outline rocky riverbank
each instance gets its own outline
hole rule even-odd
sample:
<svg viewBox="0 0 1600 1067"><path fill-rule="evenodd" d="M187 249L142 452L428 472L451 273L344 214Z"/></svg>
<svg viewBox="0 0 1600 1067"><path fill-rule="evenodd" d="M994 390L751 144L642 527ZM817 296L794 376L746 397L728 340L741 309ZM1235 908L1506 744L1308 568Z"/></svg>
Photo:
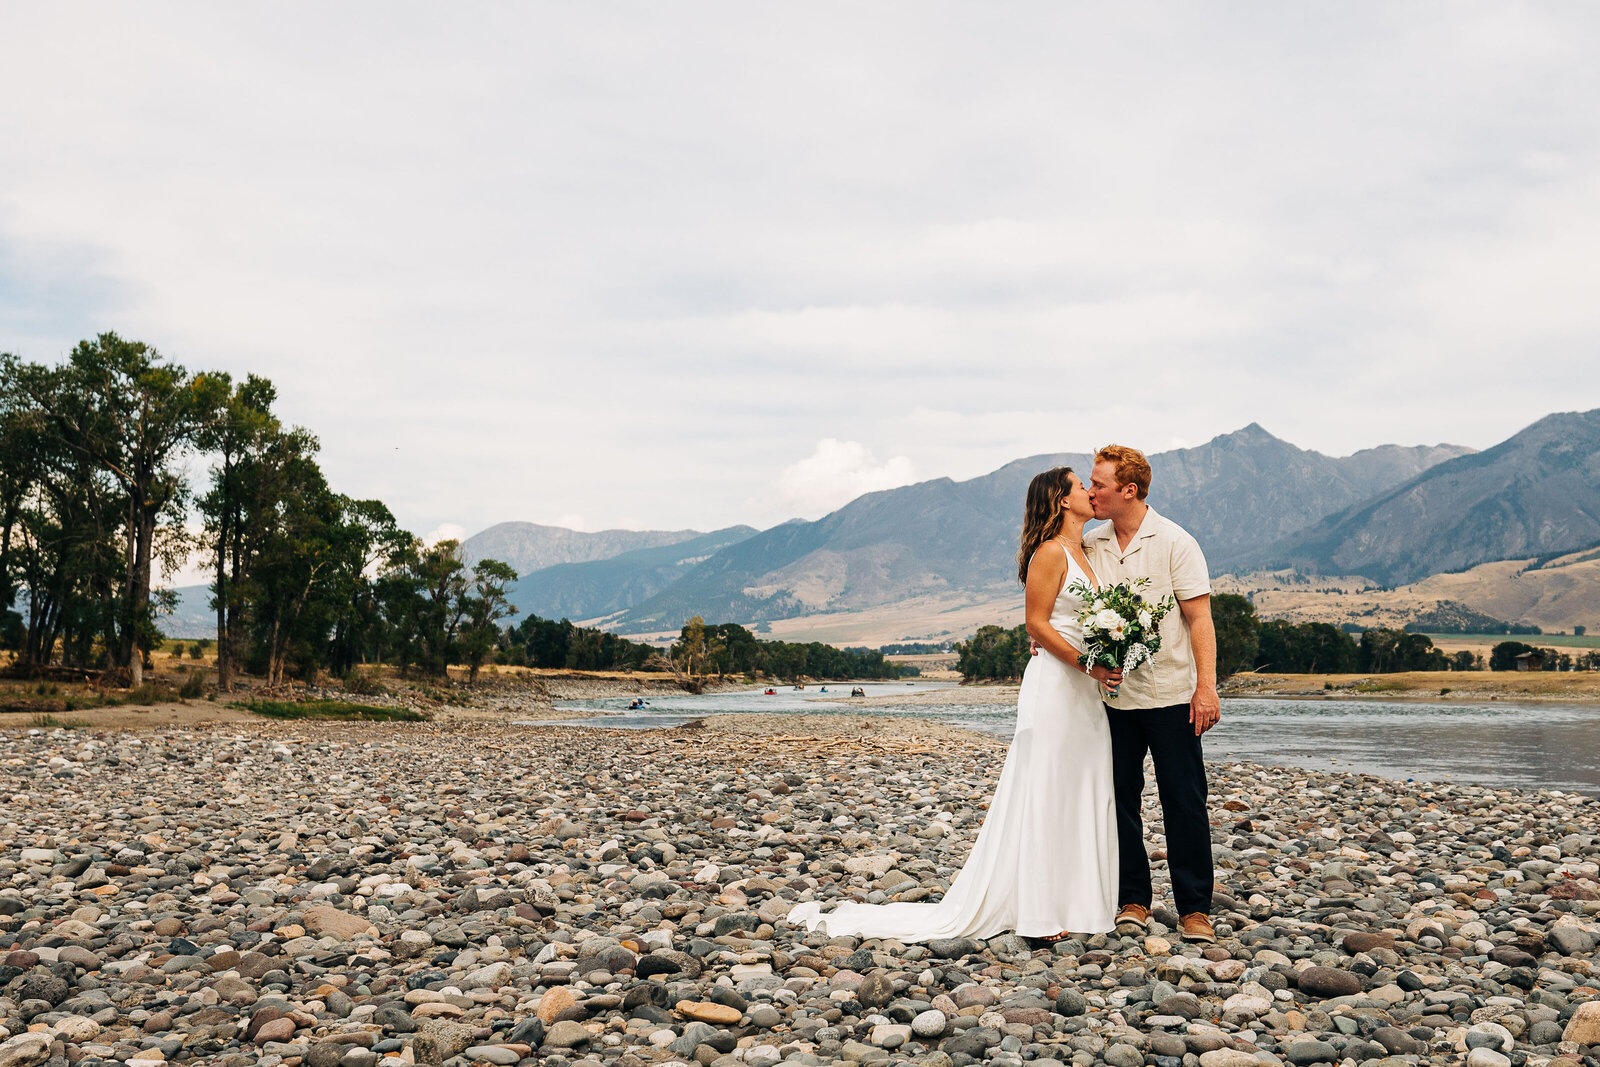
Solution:
<svg viewBox="0 0 1600 1067"><path fill-rule="evenodd" d="M1177 940L1169 910L1148 938L1086 936L1039 950L1012 936L917 945L804 936L782 920L800 899L937 899L969 851L1005 751L994 739L907 720L787 719L756 732L719 725L652 733L523 728L483 722L337 725L258 723L126 733L35 729L0 732L0 1066L174 1062L361 1067L400 1063L817 1065L834 1062L1009 1065L1041 1058L1118 1067L1247 1067L1260 1063L1593 1065L1600 1048L1600 977L1593 971L1600 924L1598 801L1573 795L1403 784L1366 777L1219 763L1212 768L1219 944L1202 949Z"/></svg>

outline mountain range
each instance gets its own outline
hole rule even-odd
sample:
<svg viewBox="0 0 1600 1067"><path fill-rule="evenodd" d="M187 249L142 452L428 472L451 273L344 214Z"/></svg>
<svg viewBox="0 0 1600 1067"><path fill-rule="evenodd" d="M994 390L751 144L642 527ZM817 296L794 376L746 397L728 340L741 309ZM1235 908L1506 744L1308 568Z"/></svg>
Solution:
<svg viewBox="0 0 1600 1067"><path fill-rule="evenodd" d="M530 571L511 588L511 600L521 611L549 618L587 619L619 612L661 593L714 554L756 534L754 527L736 526L656 546L633 549L608 558L562 563ZM500 557L476 536L463 542L463 556L470 560Z"/></svg>
<svg viewBox="0 0 1600 1067"><path fill-rule="evenodd" d="M589 622L629 635L674 632L692 615L795 632L794 622L815 616L843 617L916 602L931 614L1020 601L1014 561L1024 488L1035 473L1059 464L1086 474L1092 462L1086 454L1060 453L1022 458L980 477L959 481L941 478L864 495L815 521L793 520L760 532L744 525L715 530L580 532L522 522L499 523L463 541L467 560L490 557L508 561L522 574L511 595L521 612ZM1300 448L1253 424L1195 447L1153 454L1150 504L1195 534L1215 575L1294 567L1312 574L1361 576L1389 585L1498 560L1554 556L1600 545L1600 415L1600 411L1549 415L1483 453L1460 445L1380 446L1337 458Z"/></svg>
<svg viewBox="0 0 1600 1067"><path fill-rule="evenodd" d="M786 523L748 538L717 553L663 591L604 621L607 627L626 632L673 630L689 615L754 622L869 608L921 596L973 597L1017 589L1015 556L1023 497L1029 480L1038 472L1062 464L1086 474L1093 462L1087 454L1044 454L1014 461L987 475L959 482L944 478L864 495L817 521ZM1216 570L1260 551L1327 515L1408 480L1444 460L1466 456L1472 450L1459 446L1407 447L1388 445L1337 458L1298 448L1253 424L1200 446L1152 455L1151 504L1195 534Z"/></svg>
<svg viewBox="0 0 1600 1067"><path fill-rule="evenodd" d="M1551 414L1487 451L1447 459L1369 499L1333 512L1264 550L1240 555L1236 562L1258 569L1295 566L1325 574L1359 574L1387 584L1410 582L1441 572L1461 571L1489 561L1561 555L1600 544L1600 415L1600 411Z"/></svg>
<svg viewBox="0 0 1600 1067"><path fill-rule="evenodd" d="M505 562L524 575L549 567L611 559L627 553L677 544L705 536L698 531L635 531L619 529L589 532L525 522L500 522L462 541L462 556L469 565L479 559L490 558Z"/></svg>

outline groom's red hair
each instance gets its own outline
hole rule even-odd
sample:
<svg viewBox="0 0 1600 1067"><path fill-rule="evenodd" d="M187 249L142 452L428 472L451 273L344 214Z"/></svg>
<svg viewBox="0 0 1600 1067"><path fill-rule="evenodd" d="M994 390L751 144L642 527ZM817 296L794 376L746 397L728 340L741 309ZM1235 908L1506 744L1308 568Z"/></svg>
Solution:
<svg viewBox="0 0 1600 1067"><path fill-rule="evenodd" d="M1107 462L1113 465L1119 484L1134 484L1137 488L1137 497L1142 500L1147 497L1152 477L1151 467L1144 453L1131 447L1113 444L1102 447L1095 453L1095 462Z"/></svg>

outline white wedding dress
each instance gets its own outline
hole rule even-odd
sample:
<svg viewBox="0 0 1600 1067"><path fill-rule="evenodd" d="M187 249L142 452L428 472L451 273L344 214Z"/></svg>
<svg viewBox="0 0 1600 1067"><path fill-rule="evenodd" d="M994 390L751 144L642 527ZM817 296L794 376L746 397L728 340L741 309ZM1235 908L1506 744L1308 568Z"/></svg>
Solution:
<svg viewBox="0 0 1600 1067"><path fill-rule="evenodd" d="M1034 937L1111 931L1116 909L1118 844L1113 791L1110 732L1097 681L1042 651L1027 666L1019 693L1016 729L990 809L969 858L940 903L843 904L825 915L819 902L804 902L788 912L787 921L830 936L851 935L911 942L958 937L988 938L1007 931ZM1052 610L1051 625L1075 648L1085 647L1077 616L1083 601L1067 589L1075 581L1093 584L1068 552L1068 571Z"/></svg>

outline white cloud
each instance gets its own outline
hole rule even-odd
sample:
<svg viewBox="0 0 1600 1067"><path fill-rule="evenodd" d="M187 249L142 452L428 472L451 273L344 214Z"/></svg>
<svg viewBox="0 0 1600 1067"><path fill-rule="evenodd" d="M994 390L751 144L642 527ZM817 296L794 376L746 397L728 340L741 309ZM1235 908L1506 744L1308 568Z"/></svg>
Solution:
<svg viewBox="0 0 1600 1067"><path fill-rule="evenodd" d="M85 3L8 11L0 62L0 350L52 361L103 328L149 341L188 366L265 374L278 385L282 416L319 434L324 468L337 491L385 500L410 530L505 521L700 528L787 517L757 488L823 437L914 463L923 475L971 476L1021 456L1121 439L1202 441L1257 419L1301 445L1340 455L1388 441L1489 445L1551 409L1600 406L1600 312L1590 280L1600 207L1599 8L1581 5L1350 6L1319 16L1291 6L1079 5L1023 0L999 20L961 3L781 6L707 2L691 9L594 5L394 6L381 21L352 6ZM1505 368L1533 358L1541 373L1508 389Z"/></svg>
<svg viewBox="0 0 1600 1067"><path fill-rule="evenodd" d="M819 441L813 454L785 468L777 479L772 501L790 516L812 519L832 511L862 494L906 485L916 480L915 468L909 457L897 456L881 463L859 442L826 438Z"/></svg>
<svg viewBox="0 0 1600 1067"><path fill-rule="evenodd" d="M214 580L214 571L203 553L194 553L174 567L163 562L160 568L160 580L155 584L171 588L178 588L199 585L208 585Z"/></svg>
<svg viewBox="0 0 1600 1067"><path fill-rule="evenodd" d="M467 532L463 526L455 523L442 523L420 537L425 546L430 547L443 541L450 540L461 541L465 539Z"/></svg>

